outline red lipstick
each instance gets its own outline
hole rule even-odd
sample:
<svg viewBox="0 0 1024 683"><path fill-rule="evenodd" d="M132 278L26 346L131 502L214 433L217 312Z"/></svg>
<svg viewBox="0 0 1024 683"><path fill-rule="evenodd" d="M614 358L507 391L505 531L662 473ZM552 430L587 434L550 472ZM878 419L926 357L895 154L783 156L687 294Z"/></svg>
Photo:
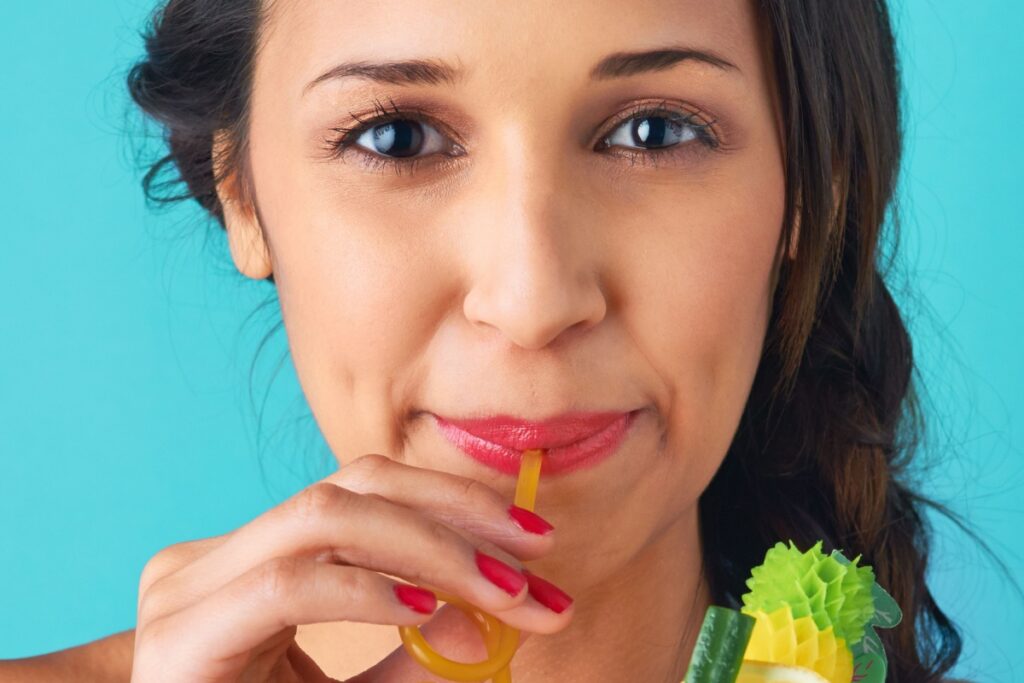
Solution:
<svg viewBox="0 0 1024 683"><path fill-rule="evenodd" d="M433 414L437 427L447 439L465 453L480 462L512 476L518 475L523 450L540 448L546 451L541 473L548 475L571 471L595 465L618 449L639 410L626 412L585 412L569 413L541 421L530 421L503 415L469 419L444 418Z"/></svg>

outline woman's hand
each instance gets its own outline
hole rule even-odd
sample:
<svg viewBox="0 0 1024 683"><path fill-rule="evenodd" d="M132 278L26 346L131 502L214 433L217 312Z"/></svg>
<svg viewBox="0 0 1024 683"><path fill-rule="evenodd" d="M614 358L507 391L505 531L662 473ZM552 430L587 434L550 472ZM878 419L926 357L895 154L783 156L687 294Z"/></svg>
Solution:
<svg viewBox="0 0 1024 683"><path fill-rule="evenodd" d="M552 549L553 536L526 532L508 515L509 501L492 488L468 478L399 463L373 453L356 460L236 530L222 536L173 545L157 553L146 565L141 575L131 683L331 681L294 640L297 624L344 621L399 625L426 625L424 635L452 606L445 606L434 620L404 603L395 588L403 584L381 573L457 595L527 635L560 631L571 620L572 606L559 613L540 604L529 593L519 560L536 559ZM410 657L396 651L381 664L380 677L370 671L357 677L362 681L409 679L414 669L426 674ZM434 605L430 595L420 597L430 610ZM459 612L450 617L466 620Z"/></svg>

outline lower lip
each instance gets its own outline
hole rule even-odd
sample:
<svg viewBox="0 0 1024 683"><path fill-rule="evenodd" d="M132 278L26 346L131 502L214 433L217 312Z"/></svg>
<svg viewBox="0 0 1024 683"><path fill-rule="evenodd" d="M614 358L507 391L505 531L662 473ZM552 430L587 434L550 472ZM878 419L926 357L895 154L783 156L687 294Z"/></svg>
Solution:
<svg viewBox="0 0 1024 683"><path fill-rule="evenodd" d="M545 475L571 472L598 464L617 450L640 410L627 413L600 431L571 444L546 450L541 472ZM488 441L432 416L436 425L445 438L465 453L481 463L507 474L515 476L519 473L523 452Z"/></svg>

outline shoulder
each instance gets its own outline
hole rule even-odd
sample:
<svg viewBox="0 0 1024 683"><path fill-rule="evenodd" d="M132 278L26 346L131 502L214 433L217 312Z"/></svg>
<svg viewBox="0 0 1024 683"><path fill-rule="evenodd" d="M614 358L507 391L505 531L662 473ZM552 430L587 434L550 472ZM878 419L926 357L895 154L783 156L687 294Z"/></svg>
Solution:
<svg viewBox="0 0 1024 683"><path fill-rule="evenodd" d="M0 683L76 683L127 683L131 677L132 658L134 650L134 628L108 636L95 641L53 652L26 658L0 661Z"/></svg>

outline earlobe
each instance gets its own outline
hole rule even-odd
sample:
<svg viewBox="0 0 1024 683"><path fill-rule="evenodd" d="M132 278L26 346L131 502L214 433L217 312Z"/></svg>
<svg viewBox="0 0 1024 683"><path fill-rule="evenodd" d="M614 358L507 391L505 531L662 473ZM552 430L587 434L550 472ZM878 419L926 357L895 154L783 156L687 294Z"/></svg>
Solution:
<svg viewBox="0 0 1024 683"><path fill-rule="evenodd" d="M225 225L228 237L230 252L237 269L244 275L252 279L266 279L272 272L270 253L255 213L251 207L244 206L235 198L229 197L226 202L221 198Z"/></svg>
<svg viewBox="0 0 1024 683"><path fill-rule="evenodd" d="M237 269L244 275L253 279L265 279L273 272L270 254L256 211L239 187L239 179L235 172L222 177L223 163L227 142L227 134L220 130L215 136L212 152L214 165L214 178L222 178L215 187L221 207L231 255Z"/></svg>

